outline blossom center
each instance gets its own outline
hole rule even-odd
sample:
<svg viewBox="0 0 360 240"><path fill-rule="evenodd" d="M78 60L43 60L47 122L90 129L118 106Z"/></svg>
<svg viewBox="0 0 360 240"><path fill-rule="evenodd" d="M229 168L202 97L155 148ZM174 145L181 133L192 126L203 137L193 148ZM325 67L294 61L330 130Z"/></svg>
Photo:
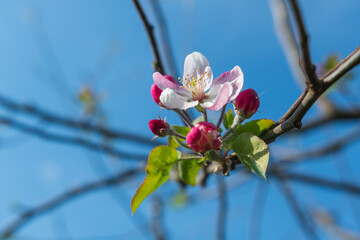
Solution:
<svg viewBox="0 0 360 240"><path fill-rule="evenodd" d="M196 79L193 73L191 76L190 74L186 74L186 77L179 82L182 83L183 87L192 94L192 99L195 100L201 101L206 97L205 92L206 83L204 79L204 77L209 77L209 73L206 72L206 70L203 74L199 75L198 70L196 70L197 74ZM181 79L179 76L179 80Z"/></svg>

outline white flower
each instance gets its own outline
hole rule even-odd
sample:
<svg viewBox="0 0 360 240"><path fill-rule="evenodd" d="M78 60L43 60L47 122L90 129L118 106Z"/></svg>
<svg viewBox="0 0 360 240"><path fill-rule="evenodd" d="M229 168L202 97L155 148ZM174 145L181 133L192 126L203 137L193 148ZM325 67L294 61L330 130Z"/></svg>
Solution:
<svg viewBox="0 0 360 240"><path fill-rule="evenodd" d="M239 66L235 66L232 70L224 73L218 77L213 82L213 74L208 61L200 52L193 52L186 57L184 65L184 74L181 82L182 86L176 83L170 81L158 72L153 73L153 79L156 85L163 91L160 96L160 101L166 108L173 109L182 109L184 110L199 105L204 108L211 110L219 110L226 104L236 98L240 92L243 85L243 74Z"/></svg>

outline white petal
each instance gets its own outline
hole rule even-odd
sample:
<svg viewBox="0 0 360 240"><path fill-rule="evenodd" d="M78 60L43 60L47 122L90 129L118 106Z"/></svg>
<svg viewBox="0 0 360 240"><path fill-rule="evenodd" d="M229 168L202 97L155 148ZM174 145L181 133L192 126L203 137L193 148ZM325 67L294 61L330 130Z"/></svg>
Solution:
<svg viewBox="0 0 360 240"><path fill-rule="evenodd" d="M183 77L184 79L187 78L192 75L197 79L199 79L202 74L206 71L207 67L209 67L209 63L205 56L198 52L194 52L190 54L185 58L184 69L184 73ZM212 76L211 77L211 82L212 80ZM212 73L210 74L211 76L212 74Z"/></svg>
<svg viewBox="0 0 360 240"><path fill-rule="evenodd" d="M203 78L202 78L205 84L205 86L204 91L206 92L210 87L212 83L213 77L213 73L210 67L211 66L209 66L205 68L205 73Z"/></svg>
<svg viewBox="0 0 360 240"><path fill-rule="evenodd" d="M226 84L212 86L209 93L209 97L205 99L203 103L199 104L203 107L207 109L216 111L220 109L231 100L228 99L233 91L232 85L229 83L224 83Z"/></svg>
<svg viewBox="0 0 360 240"><path fill-rule="evenodd" d="M168 88L164 90L160 96L160 100L163 105L167 108L172 109L180 109L184 110L197 105L198 103L198 101L193 101L187 102L188 97L184 97L177 94L174 90Z"/></svg>

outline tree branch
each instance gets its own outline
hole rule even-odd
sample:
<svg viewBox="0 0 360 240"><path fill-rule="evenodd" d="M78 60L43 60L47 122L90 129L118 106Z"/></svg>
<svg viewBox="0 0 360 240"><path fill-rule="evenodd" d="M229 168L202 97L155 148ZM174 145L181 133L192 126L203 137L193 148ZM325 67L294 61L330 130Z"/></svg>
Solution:
<svg viewBox="0 0 360 240"><path fill-rule="evenodd" d="M301 61L301 65L307 77L306 80L306 84L312 94L312 90L317 91L321 90L320 87L321 82L318 79L315 66L312 63L309 47L308 39L308 35L305 26L300 9L298 5L297 0L290 0L290 5L292 9L296 24L298 33L300 49L302 57Z"/></svg>
<svg viewBox="0 0 360 240"><path fill-rule="evenodd" d="M138 0L133 0L133 2L146 30L151 46L153 53L154 54L156 63L155 64L155 70L161 73L161 74L165 74L165 70L163 66L158 47L153 31L153 27L149 22Z"/></svg>
<svg viewBox="0 0 360 240"><path fill-rule="evenodd" d="M310 239L318 239L316 233L311 224L308 220L305 214L302 210L294 194L290 188L287 184L285 178L285 176L279 176L280 181L283 192L285 197L293 211L296 215L298 222L306 236Z"/></svg>
<svg viewBox="0 0 360 240"><path fill-rule="evenodd" d="M332 70L320 79L324 82L324 86L321 91L315 94L307 93L301 103L297 108L289 119L272 129L264 133L262 137L268 143L272 142L279 136L295 128L301 128L302 123L301 122L303 118L308 111L315 102L327 89L344 75L354 67L360 63L360 47L358 47L346 58L342 61Z"/></svg>
<svg viewBox="0 0 360 240"><path fill-rule="evenodd" d="M112 177L88 183L80 187L76 187L57 196L44 203L34 207L28 210L23 213L6 227L1 231L0 236L1 239L9 238L22 227L37 217L53 210L75 198L89 193L93 191L112 186L116 185L130 178L143 171L143 168L135 168L118 174Z"/></svg>
<svg viewBox="0 0 360 240"><path fill-rule="evenodd" d="M318 147L305 151L301 151L300 153L289 156L286 157L281 159L279 164L283 165L284 164L300 162L301 160L320 157L336 152L347 146L360 138L360 127L358 127L354 130L349 131L351 132L345 134L341 137L337 138L335 141L329 142L320 147Z"/></svg>
<svg viewBox="0 0 360 240"><path fill-rule="evenodd" d="M47 132L40 128L34 127L20 122L7 117L1 116L0 114L0 124L2 124L20 131L29 134L33 135L42 139L48 140L61 143L72 145L80 146L93 151L102 152L117 157L132 160L147 159L147 155L141 154L127 153L114 148L108 145L101 143L97 143L87 140L83 138L75 137L71 137L63 135L55 134Z"/></svg>
<svg viewBox="0 0 360 240"><path fill-rule="evenodd" d="M228 208L227 203L227 193L226 184L222 176L218 176L220 177L217 177L218 181L218 194L219 205L217 223L217 239L220 240L226 239L226 233L225 235L226 230L226 226L227 208Z"/></svg>
<svg viewBox="0 0 360 240"><path fill-rule="evenodd" d="M336 121L344 121L355 120L360 119L360 110L354 110L356 111L348 110L342 110L336 109L336 110L329 114L318 118L306 124L300 129L294 132L294 133L303 132L310 130L317 127L322 126L328 123Z"/></svg>
<svg viewBox="0 0 360 240"><path fill-rule="evenodd" d="M38 118L44 121L49 123L56 124L69 128L82 130L97 133L109 138L114 139L127 139L125 140L147 145L156 146L160 144L155 141L152 141L148 138L138 135L118 130L106 128L102 126L83 121L79 121L57 115L52 113L28 104L21 104L9 99L9 98L0 95L0 105L5 108L11 111L24 113Z"/></svg>
<svg viewBox="0 0 360 240"><path fill-rule="evenodd" d="M323 178L312 176L311 175L298 173L281 171L278 169L269 169L268 174L274 177L279 178L284 177L289 180L292 181L296 181L302 183L308 184L311 186L318 186L328 188L334 190L346 192L350 193L354 195L360 196L360 186L351 183L345 182L339 182L334 180Z"/></svg>

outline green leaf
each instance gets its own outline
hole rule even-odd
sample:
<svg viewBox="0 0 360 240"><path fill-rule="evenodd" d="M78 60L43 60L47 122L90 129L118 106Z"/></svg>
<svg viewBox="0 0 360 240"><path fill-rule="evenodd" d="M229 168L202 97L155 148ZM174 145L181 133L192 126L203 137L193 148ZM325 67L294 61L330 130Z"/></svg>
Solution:
<svg viewBox="0 0 360 240"><path fill-rule="evenodd" d="M195 186L196 184L196 176L200 169L202 164L198 164L199 158L195 158L193 159L182 159L182 160L178 162L179 166L179 175L182 180L186 183L190 185Z"/></svg>
<svg viewBox="0 0 360 240"><path fill-rule="evenodd" d="M248 122L243 125L240 125L236 127L228 138L222 143L221 148L226 151L231 150L232 148L232 143L236 141L236 137L242 133L247 132L249 132L259 136L265 131L271 128L275 123L273 120L267 119L261 119L259 120L255 120Z"/></svg>
<svg viewBox="0 0 360 240"><path fill-rule="evenodd" d="M204 121L204 119L203 115L201 115L195 119L192 123L194 124L192 125L195 125L200 122Z"/></svg>
<svg viewBox="0 0 360 240"><path fill-rule="evenodd" d="M186 137L186 136L189 132L191 129L189 127L179 126L171 126L172 129L178 133ZM168 138L168 143L169 147L176 149L180 146L174 139L174 137L170 136ZM177 139L184 142L184 139L181 139L179 138Z"/></svg>
<svg viewBox="0 0 360 240"><path fill-rule="evenodd" d="M235 141L234 141L232 146L234 151L237 155L242 163L255 174L260 177L267 181L266 174L266 170L268 165L269 157L269 149L266 143L261 139L255 135L249 132L245 132L237 136Z"/></svg>
<svg viewBox="0 0 360 240"><path fill-rule="evenodd" d="M151 151L148 158L148 164L145 169L146 175L145 179L141 185L136 192L132 200L131 205L132 213L134 213L143 200L168 180L172 164L176 163L178 160L178 154L176 150L167 146L158 146Z"/></svg>
<svg viewBox="0 0 360 240"><path fill-rule="evenodd" d="M238 126L235 130L234 128L234 133L237 135L246 132L250 132L256 135L256 136L260 136L265 130L267 130L272 127L275 123L273 120L267 119L262 119L258 120L255 120L248 122L243 125Z"/></svg>
<svg viewBox="0 0 360 240"><path fill-rule="evenodd" d="M224 117L223 124L225 128L225 129L229 129L233 123L234 119L234 114L232 109L229 109L225 115Z"/></svg>

